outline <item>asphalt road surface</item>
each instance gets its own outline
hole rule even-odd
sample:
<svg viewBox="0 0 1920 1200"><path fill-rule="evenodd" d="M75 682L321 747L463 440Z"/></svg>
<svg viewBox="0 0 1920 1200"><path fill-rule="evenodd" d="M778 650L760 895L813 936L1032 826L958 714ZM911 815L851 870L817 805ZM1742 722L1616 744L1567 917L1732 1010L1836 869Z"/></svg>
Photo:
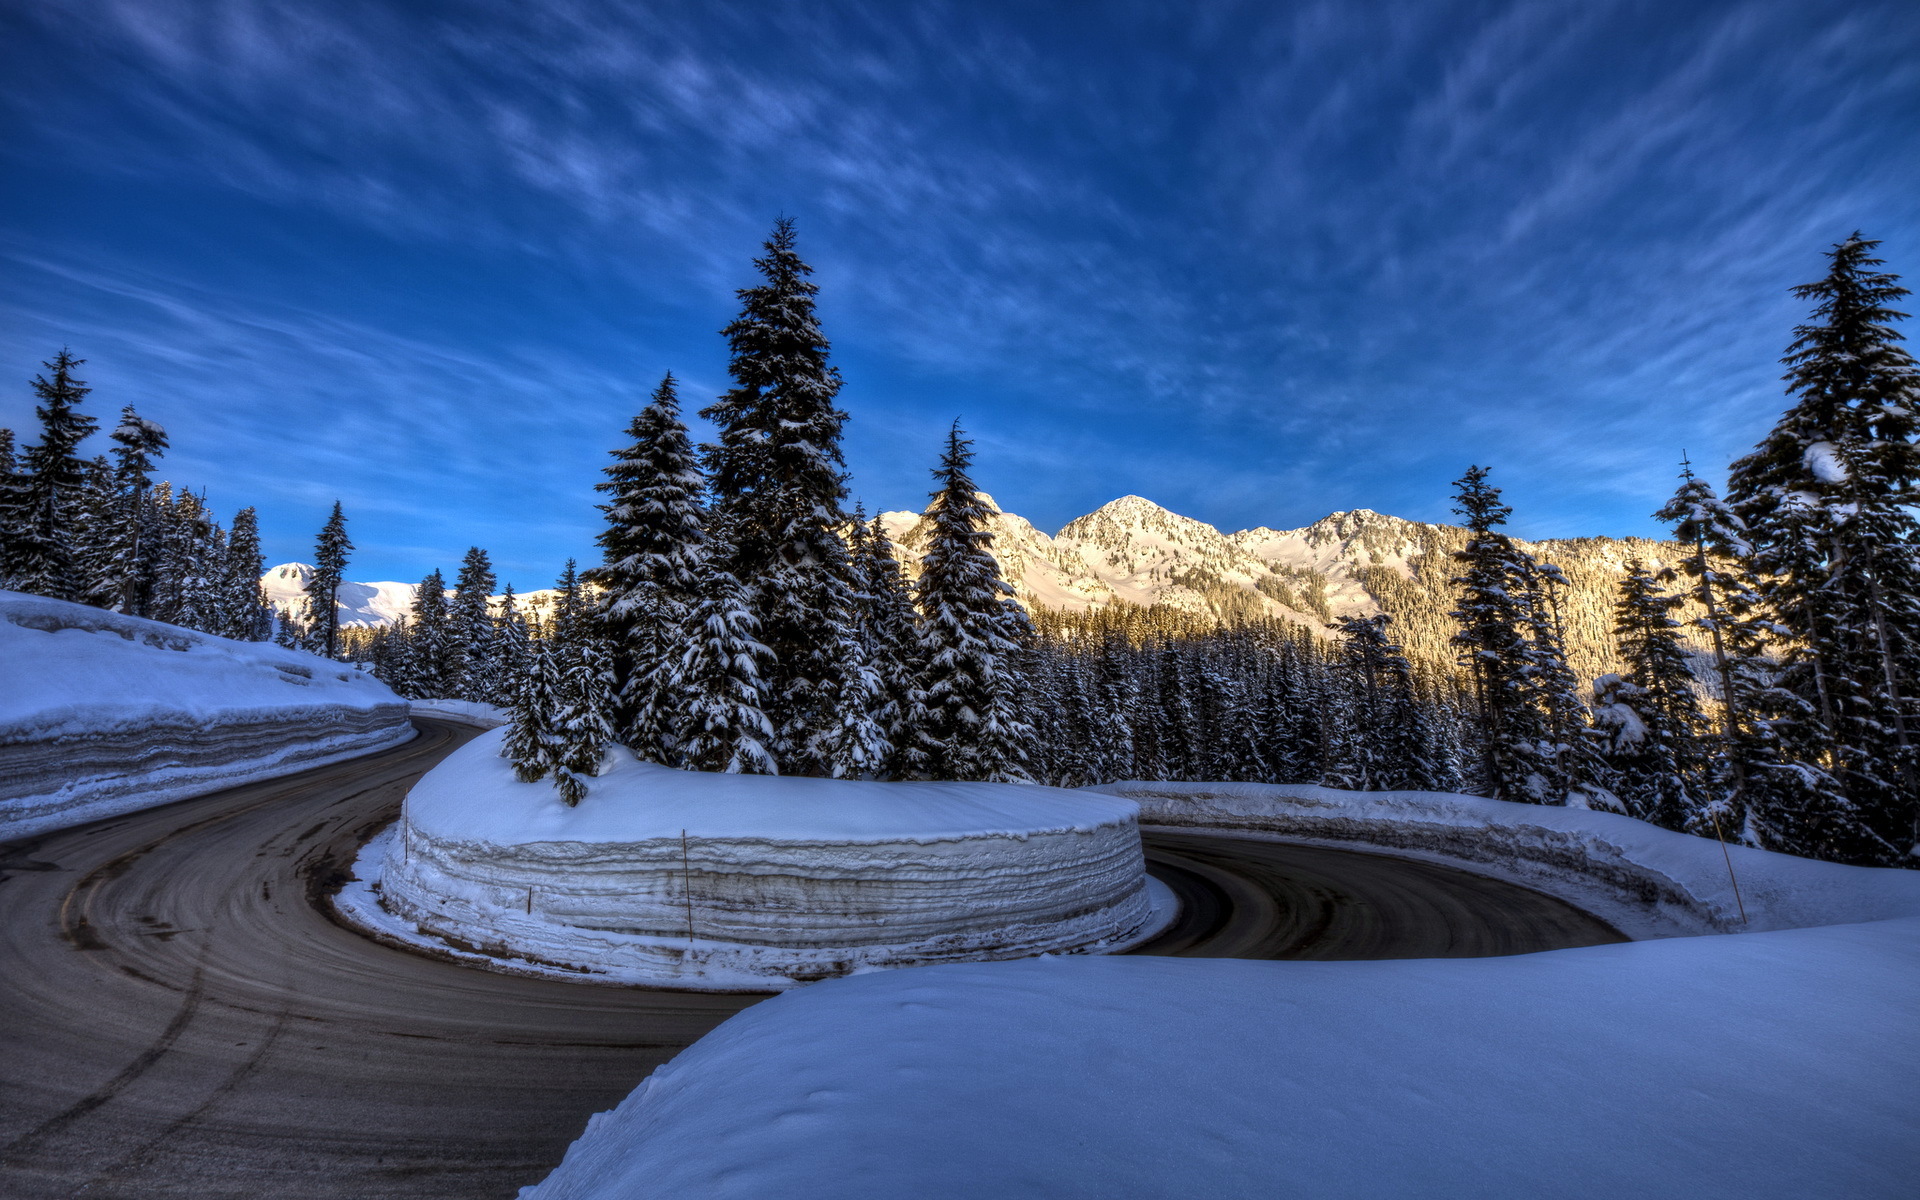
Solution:
<svg viewBox="0 0 1920 1200"><path fill-rule="evenodd" d="M380 945L333 923L315 903L369 832L390 820L407 785L473 731L423 719L420 739L389 752L0 847L0 1197L36 1198L504 1198L548 1173L592 1113L613 1106L653 1069L758 996L675 993L574 984L479 971ZM1610 928L1561 902L1524 889L1422 863L1346 851L1210 836L1151 836L1153 869L1184 898L1183 918L1142 952L1193 956L1359 958L1500 954L1621 940Z"/></svg>

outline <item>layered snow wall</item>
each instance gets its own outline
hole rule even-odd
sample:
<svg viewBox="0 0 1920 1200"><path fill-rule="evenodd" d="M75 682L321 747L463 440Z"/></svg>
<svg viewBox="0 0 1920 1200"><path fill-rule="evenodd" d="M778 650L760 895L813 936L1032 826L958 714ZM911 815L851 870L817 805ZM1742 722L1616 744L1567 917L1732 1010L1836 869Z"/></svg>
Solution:
<svg viewBox="0 0 1920 1200"><path fill-rule="evenodd" d="M1324 1198L1549 1197L1559 1200L1893 1200L1910 1196L1920 1129L1920 1046L1911 1015L1920 990L1920 871L1855 868L1718 844L1609 814L1429 793L1366 793L1266 785L1131 783L1109 788L1141 803L1143 823L1394 846L1400 853L1455 859L1562 891L1631 899L1674 928L1764 931L1631 942L1508 957L1344 962L1283 962L1127 957L948 965L827 982L746 1009L654 1073L618 1109L595 1116L558 1169L521 1200L632 1200L661 1195L796 1200L873 1196Z"/></svg>
<svg viewBox="0 0 1920 1200"><path fill-rule="evenodd" d="M413 736L406 703L372 676L337 662L263 643L240 642L82 605L0 590L0 841L67 827L397 745Z"/></svg>
<svg viewBox="0 0 1920 1200"><path fill-rule="evenodd" d="M1919 874L1903 871L1867 871L1671 832L1631 817L1585 809L1506 802L1451 793L1352 791L1308 785L1128 781L1087 789L1136 801L1144 826L1232 831L1257 836L1351 844L1446 862L1558 895L1606 919L1633 938L1784 929L1914 915Z"/></svg>
<svg viewBox="0 0 1920 1200"><path fill-rule="evenodd" d="M773 989L865 968L1106 949L1141 935L1152 916L1133 802L1049 788L986 784L892 783L701 774L647 764L616 747L579 808L564 807L550 783L519 784L500 753L506 731L494 731L458 750L413 787L379 873L383 904L424 932L489 954L572 968L615 980L700 987Z"/></svg>

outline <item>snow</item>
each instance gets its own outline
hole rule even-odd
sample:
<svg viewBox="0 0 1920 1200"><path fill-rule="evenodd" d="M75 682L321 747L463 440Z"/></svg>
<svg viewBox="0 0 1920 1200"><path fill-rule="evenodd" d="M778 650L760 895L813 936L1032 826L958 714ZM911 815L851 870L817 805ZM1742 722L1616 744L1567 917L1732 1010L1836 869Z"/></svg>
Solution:
<svg viewBox="0 0 1920 1200"><path fill-rule="evenodd" d="M1604 946L1507 958L1289 963L1141 958L1083 958L936 967L838 980L775 998L737 1015L652 1076L613 1112L595 1117L560 1167L521 1199L930 1197L1081 1198L1202 1196L1211 1198L1664 1197L1694 1200L1863 1200L1911 1196L1914 1149L1920 1142L1920 1045L1910 1021L1920 970L1920 919L1870 925Z"/></svg>
<svg viewBox="0 0 1920 1200"><path fill-rule="evenodd" d="M265 643L240 642L77 604L0 590L0 837L13 838L82 823L397 745L414 735L404 702L371 676L340 663Z"/></svg>
<svg viewBox="0 0 1920 1200"><path fill-rule="evenodd" d="M1824 483L1843 483L1847 481L1848 472L1835 444L1825 441L1818 441L1808 445L1803 456L1804 463L1815 478Z"/></svg>
<svg viewBox="0 0 1920 1200"><path fill-rule="evenodd" d="M579 807L562 805L551 782L519 783L500 753L507 731L495 729L456 751L415 785L404 806L401 831L378 870L382 903L427 934L468 944L491 954L668 986L772 988L870 967L1063 951L1101 951L1135 944L1155 930L1133 802L1106 796L1021 785L873 782L691 773L641 762L623 748L611 748Z"/></svg>
<svg viewBox="0 0 1920 1200"><path fill-rule="evenodd" d="M441 698L413 699L408 703L413 716L450 720L487 729L499 728L509 722L511 716L502 708L490 703Z"/></svg>
<svg viewBox="0 0 1920 1200"><path fill-rule="evenodd" d="M342 582L338 594L339 624L350 627L376 627L394 624L401 616L411 613L416 585L389 581L367 583ZM307 598L304 590L313 570L310 565L299 563L285 563L269 569L262 577L262 585L271 606L281 615L302 615Z"/></svg>
<svg viewBox="0 0 1920 1200"><path fill-rule="evenodd" d="M1484 839L1519 872L1572 881L1586 862L1603 894L1634 872L1664 880L1697 927L1734 926L1768 932L1668 938L1502 958L1345 962L1074 958L950 965L833 980L764 1002L730 1020L655 1073L614 1111L595 1116L558 1169L521 1200L624 1200L631 1197L1250 1197L1684 1197L1690 1200L1865 1200L1909 1196L1920 1131L1920 1044L1910 1016L1920 992L1920 872L1852 868L1733 848L1751 923L1737 924L1718 845L1613 815L1422 793L1370 795L1315 788L1128 783L1110 789L1143 802L1143 820L1332 834L1466 850Z"/></svg>

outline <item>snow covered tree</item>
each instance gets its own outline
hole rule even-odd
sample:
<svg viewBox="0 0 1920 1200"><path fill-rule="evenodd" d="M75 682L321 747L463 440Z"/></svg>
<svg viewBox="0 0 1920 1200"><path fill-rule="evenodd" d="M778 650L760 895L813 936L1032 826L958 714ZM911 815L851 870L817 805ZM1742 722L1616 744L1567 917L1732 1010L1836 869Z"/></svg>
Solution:
<svg viewBox="0 0 1920 1200"><path fill-rule="evenodd" d="M1435 745L1437 735L1403 650L1388 637L1389 616L1382 614L1371 617L1351 617L1340 622L1341 666L1347 679L1353 728L1347 770L1359 780L1339 786L1385 790L1440 790L1452 782Z"/></svg>
<svg viewBox="0 0 1920 1200"><path fill-rule="evenodd" d="M1629 561L1616 606L1615 637L1621 660L1627 669L1614 702L1631 708L1638 719L1615 734L1608 755L1617 775L1614 790L1633 815L1671 829L1685 829L1692 814L1703 802L1709 771L1703 740L1705 719L1698 706L1688 656L1678 634L1680 622L1671 615L1684 601L1662 590L1662 581L1637 558Z"/></svg>
<svg viewBox="0 0 1920 1200"><path fill-rule="evenodd" d="M840 443L845 414L833 406L842 381L828 361L829 346L817 322L811 268L797 255L792 221L780 220L755 264L766 282L740 291L742 313L723 331L730 345L729 373L736 385L701 413L719 428L719 442L704 448L717 528L733 550L724 567L748 588L761 637L774 656L767 677L775 756L787 773L821 775L833 770L828 757L856 716L839 708L864 693L854 664L840 657L852 646L849 567L838 529L843 525L844 465Z"/></svg>
<svg viewBox="0 0 1920 1200"><path fill-rule="evenodd" d="M122 613L140 614L151 573L151 551L143 536L150 523L146 505L155 459L169 447L168 436L160 425L139 416L132 405L123 407L121 423L109 434L116 445L115 494L110 530L96 540L108 549L90 599Z"/></svg>
<svg viewBox="0 0 1920 1200"><path fill-rule="evenodd" d="M457 699L482 702L492 690L495 667L494 627L489 602L497 581L486 550L472 546L464 557L448 613L448 653L451 693Z"/></svg>
<svg viewBox="0 0 1920 1200"><path fill-rule="evenodd" d="M510 707L514 700L519 679L531 668L531 643L526 623L511 583L505 587L495 625L493 642L495 649L493 674L482 700L503 707Z"/></svg>
<svg viewBox="0 0 1920 1200"><path fill-rule="evenodd" d="M272 635L273 616L261 584L264 564L255 509L248 505L235 515L228 538L225 568L219 583L219 634L236 640L263 641Z"/></svg>
<svg viewBox="0 0 1920 1200"><path fill-rule="evenodd" d="M619 740L644 759L669 763L675 755L670 736L677 699L663 689L679 653L678 634L699 589L698 571L707 541L702 495L706 485L680 414L675 378L669 373L627 429L631 444L615 452L604 481L595 486L610 498L601 508L607 523L598 538L605 560L586 577L601 589L599 619L613 646L617 693L615 709Z"/></svg>
<svg viewBox="0 0 1920 1200"><path fill-rule="evenodd" d="M856 594L855 610L866 657L879 687L873 716L888 750L877 772L881 778L923 778L926 773L925 751L919 735L925 721L925 698L920 690L921 644L912 586L900 564L895 548L878 518L867 524L857 509L848 555Z"/></svg>
<svg viewBox="0 0 1920 1200"><path fill-rule="evenodd" d="M408 640L410 674L415 698L448 698L453 684L449 626L450 622L444 578L437 568L427 575L416 588L412 609L412 628Z"/></svg>
<svg viewBox="0 0 1920 1200"><path fill-rule="evenodd" d="M922 738L932 778L1026 782L1032 730L1021 717L1014 658L1032 637L1031 627L1002 576L991 550L992 533L986 528L991 511L966 471L972 460L971 445L955 423L949 434L927 514L933 530L922 561L917 590L922 617L921 657L924 663L921 686L927 712Z"/></svg>
<svg viewBox="0 0 1920 1200"><path fill-rule="evenodd" d="M1512 513L1497 489L1486 483L1488 470L1474 465L1457 483L1455 511L1465 517L1470 540L1455 556L1463 570L1453 581L1461 589L1459 606L1453 614L1461 627L1452 640L1471 679L1479 712L1481 755L1477 785L1493 798L1542 802L1548 798L1550 784L1541 771L1539 749L1549 734L1533 703L1532 662L1526 635L1532 615L1528 602L1532 562L1498 529Z"/></svg>
<svg viewBox="0 0 1920 1200"><path fill-rule="evenodd" d="M35 377L32 385L39 402L35 411L41 425L40 441L25 450L17 511L5 555L10 569L9 587L57 599L78 600L84 588L74 561L78 519L87 480L87 467L77 447L98 428L95 419L78 411L90 388L73 373L83 362L64 349L44 365L50 374Z"/></svg>
<svg viewBox="0 0 1920 1200"><path fill-rule="evenodd" d="M558 723L562 689L555 657L549 643L543 640L531 646L527 671L518 678L509 712L509 729L501 754L512 762L517 779L528 784L546 778L558 764L560 756L560 734Z"/></svg>
<svg viewBox="0 0 1920 1200"><path fill-rule="evenodd" d="M330 659L337 656L338 634L338 596L352 544L348 538L341 504L336 500L329 518L316 539L314 569L305 586L309 631L316 652Z"/></svg>
<svg viewBox="0 0 1920 1200"><path fill-rule="evenodd" d="M572 641L550 643L559 664L559 703L553 724L555 747L552 770L563 804L576 807L589 791L585 781L599 774L604 754L613 741L614 681L611 658L605 639L596 632L583 628Z"/></svg>
<svg viewBox="0 0 1920 1200"><path fill-rule="evenodd" d="M754 636L756 623L742 585L718 563L726 559L725 546L716 546L713 557L699 564L699 587L695 605L685 616L681 640L684 646L670 685L684 716L676 735L683 765L694 770L720 773L779 774L770 746L774 732L764 712L769 692L762 672L772 655Z"/></svg>
<svg viewBox="0 0 1920 1200"><path fill-rule="evenodd" d="M1786 356L1788 392L1796 401L1756 450L1732 465L1728 502L1747 526L1758 588L1772 618L1787 632L1778 647L1784 666L1779 684L1804 702L1815 727L1795 729L1792 712L1776 714L1771 726L1782 742L1821 747L1816 756L1841 789L1852 811L1809 828L1799 852L1880 865L1916 865L1911 851L1920 840L1920 759L1916 759L1916 697L1920 692L1920 534L1911 508L1920 492L1919 379L1892 323L1906 315L1889 307L1908 293L1872 253L1878 243L1855 235L1833 248L1826 278L1794 289L1796 297L1815 301L1812 323L1799 325Z"/></svg>

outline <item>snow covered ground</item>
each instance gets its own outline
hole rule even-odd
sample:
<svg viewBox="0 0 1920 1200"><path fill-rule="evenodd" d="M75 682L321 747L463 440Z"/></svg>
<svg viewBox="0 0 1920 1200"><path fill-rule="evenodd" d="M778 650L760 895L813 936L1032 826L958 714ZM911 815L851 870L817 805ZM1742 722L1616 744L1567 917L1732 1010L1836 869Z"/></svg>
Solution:
<svg viewBox="0 0 1920 1200"><path fill-rule="evenodd" d="M416 699L409 702L410 712L415 716L451 720L488 729L498 728L510 722L510 717L504 709L488 703L447 699Z"/></svg>
<svg viewBox="0 0 1920 1200"><path fill-rule="evenodd" d="M1361 841L1362 826L1405 853L1502 866L1497 872L1650 911L1649 932L1739 928L1757 932L1678 937L1503 958L1329 963L1076 957L934 967L828 981L748 1009L658 1071L614 1111L595 1117L560 1167L522 1200L880 1196L949 1197L1512 1197L1832 1200L1910 1197L1920 1154L1920 1044L1911 1016L1920 998L1920 872L1849 868L1737 848L1731 854L1750 921L1741 923L1720 846L1611 815L1416 793L1377 795L1251 785L1122 784L1110 789L1144 803L1143 821Z"/></svg>
<svg viewBox="0 0 1920 1200"><path fill-rule="evenodd" d="M0 590L0 839L12 839L148 807L397 745L414 736L405 702L371 676L339 663L268 644L235 641L77 604Z"/></svg>
<svg viewBox="0 0 1920 1200"><path fill-rule="evenodd" d="M1131 801L1087 793L1011 785L877 783L684 772L645 763L616 747L578 809L562 805L550 783L519 784L500 753L505 731L494 731L459 749L414 786L377 876L384 907L425 934L497 957L656 985L765 990L875 967L1063 952L1102 952L1138 943L1158 928Z"/></svg>

